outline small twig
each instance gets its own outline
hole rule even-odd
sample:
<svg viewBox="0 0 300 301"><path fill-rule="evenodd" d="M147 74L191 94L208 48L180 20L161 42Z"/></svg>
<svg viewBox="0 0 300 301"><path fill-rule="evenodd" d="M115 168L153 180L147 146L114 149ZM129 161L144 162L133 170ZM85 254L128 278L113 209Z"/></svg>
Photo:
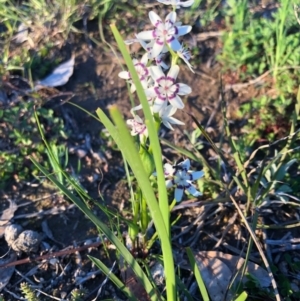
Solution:
<svg viewBox="0 0 300 301"><path fill-rule="evenodd" d="M231 85L227 84L226 86L225 84L225 92L232 89L232 90L237 91L247 87L251 85L255 85L256 84L262 80L268 75L274 71L274 69L270 69L258 77L245 83L239 83ZM283 70L296 69L300 69L300 66L286 66L288 67L284 67L276 68L276 70Z"/></svg>
<svg viewBox="0 0 300 301"><path fill-rule="evenodd" d="M13 284L13 286L16 286L20 284L23 280L24 279L26 279L28 283L35 285L36 285L35 283L31 283L28 277L32 276L36 274L38 269L39 269L40 265L37 265L28 272L23 276L21 276L22 278L18 280L18 281ZM17 271L17 269L14 270ZM19 273L21 274L20 271Z"/></svg>
<svg viewBox="0 0 300 301"><path fill-rule="evenodd" d="M35 202L39 202L45 200L49 198L51 198L59 194L59 192L57 192L50 194L33 200L28 201L30 202L21 203L23 204L18 204L18 208L30 205L34 202L35 204Z"/></svg>
<svg viewBox="0 0 300 301"><path fill-rule="evenodd" d="M271 245L280 245L295 244L300 243L300 238L293 238L289 240L276 240L266 239L265 242L266 244Z"/></svg>
<svg viewBox="0 0 300 301"><path fill-rule="evenodd" d="M300 244L295 245L291 244L289 245L288 245L281 247L272 249L271 252L272 254L284 252L291 251L299 250L300 248ZM252 255L256 256L259 255L259 252L257 252ZM276 263L276 260L275 261Z"/></svg>
<svg viewBox="0 0 300 301"><path fill-rule="evenodd" d="M102 242L96 242L91 244L76 248L62 250L57 252L52 253L39 256L28 257L23 259L4 264L0 265L0 268L6 268L11 266L15 266L29 263L46 259L49 259L57 257L71 254L85 250L89 248L96 247L98 247L104 243Z"/></svg>
<svg viewBox="0 0 300 301"><path fill-rule="evenodd" d="M11 295L16 299L14 300L23 300L27 301L28 300L24 298L20 296L19 296L16 294L10 291L6 288L4 288L4 291Z"/></svg>
<svg viewBox="0 0 300 301"><path fill-rule="evenodd" d="M206 212L206 208L204 208L204 209L192 223L181 232L177 235L172 238L172 241L176 240L180 237L187 233L189 233L191 228L192 228L199 223L201 225L203 224L206 217L205 216ZM212 205L211 203L209 207L212 207L213 203ZM215 211L214 212L215 214Z"/></svg>
<svg viewBox="0 0 300 301"><path fill-rule="evenodd" d="M216 81L216 79L208 75L203 71L199 71L195 70L195 74L199 75L205 78L210 80L213 85Z"/></svg>
<svg viewBox="0 0 300 301"><path fill-rule="evenodd" d="M273 248L272 253L284 252L298 250L300 249L300 244L296 245L289 245L279 248L274 249Z"/></svg>
<svg viewBox="0 0 300 301"><path fill-rule="evenodd" d="M245 83L239 83L231 85L229 84L225 85L225 92L232 89L233 90L235 91L240 90L247 87L251 85L254 85L259 82L272 72L274 70L269 70L267 71L258 77Z"/></svg>
<svg viewBox="0 0 300 301"><path fill-rule="evenodd" d="M238 215L236 211L233 216L228 220L228 223L225 229L222 234L221 238L219 240L213 248L214 249L218 248L221 244L225 236L228 232L232 226L235 222L237 218Z"/></svg>
<svg viewBox="0 0 300 301"><path fill-rule="evenodd" d="M268 237L267 235L267 231L266 229L262 229L262 236L264 244L264 247L266 251L268 258L269 259L271 263L273 263L273 259L271 250L273 249L267 244Z"/></svg>
<svg viewBox="0 0 300 301"><path fill-rule="evenodd" d="M35 290L42 294L50 298L55 300L62 301L62 299L60 298L55 297L48 294L38 289Z"/></svg>
<svg viewBox="0 0 300 301"><path fill-rule="evenodd" d="M198 224L195 230L195 234L192 236L187 240L185 242L186 245L190 245L190 247L193 247L198 240L199 236L201 235L201 231L200 231L205 225L215 223L214 222L215 218L214 220L210 220L210 216L211 217L215 215L219 212L222 211L222 207L220 205L218 208L209 214L210 215L205 216L205 219ZM205 224L205 220L206 220L210 221ZM218 216L217 220L219 218Z"/></svg>
<svg viewBox="0 0 300 301"><path fill-rule="evenodd" d="M196 35L196 40L198 41L202 41L212 38L216 38L221 37L224 33L224 31L214 31L210 32L200 33Z"/></svg>
<svg viewBox="0 0 300 301"><path fill-rule="evenodd" d="M35 285L36 285L35 283L30 280L27 276L27 275L22 274L21 272L16 269L15 268L15 271L21 278L22 279L18 281L18 283L22 282L24 278L29 284L30 284L34 286ZM17 284L13 285L16 286L16 285Z"/></svg>
<svg viewBox="0 0 300 301"><path fill-rule="evenodd" d="M14 219L33 218L33 217L37 218L41 218L45 215L55 215L60 214L66 211L67 210L75 208L75 204L71 204L67 207L63 205L59 207L54 207L48 210L42 210L38 212L35 212L27 214L22 214L15 216L14 215Z"/></svg>
<svg viewBox="0 0 300 301"><path fill-rule="evenodd" d="M223 247L236 254L239 256L245 257L246 255L246 253L245 252L241 253L241 250L234 247L230 245L226 242L224 242L222 243L222 247ZM204 233L210 237L212 239L217 242L218 242L219 239L212 234L205 231L202 232ZM249 258L252 261L256 263L259 263L259 261L254 255L250 255Z"/></svg>
<svg viewBox="0 0 300 301"><path fill-rule="evenodd" d="M75 280L76 285L81 285L87 281L94 278L98 275L102 273L102 271L100 270L96 270L91 272L90 272L86 274L86 276L81 278L77 277Z"/></svg>

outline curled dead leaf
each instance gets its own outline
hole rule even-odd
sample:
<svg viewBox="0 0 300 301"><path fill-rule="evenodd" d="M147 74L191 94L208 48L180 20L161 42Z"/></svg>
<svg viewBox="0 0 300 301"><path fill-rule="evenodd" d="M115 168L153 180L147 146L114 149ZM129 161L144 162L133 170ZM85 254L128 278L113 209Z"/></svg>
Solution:
<svg viewBox="0 0 300 301"><path fill-rule="evenodd" d="M0 218L0 238L3 237L5 230L6 226L8 225L10 221L14 216L15 211L19 208L18 207L16 203L13 200L9 199L8 198L9 206L9 207L3 211L3 212Z"/></svg>
<svg viewBox="0 0 300 301"><path fill-rule="evenodd" d="M195 258L200 271L204 282L212 301L232 300L233 296L228 289L230 283L233 278L238 270L241 269L245 259L238 256L236 256L217 251L202 251L195 254ZM255 277L259 282L262 287L266 287L270 285L271 281L267 272L267 271L258 265L252 262L248 262L246 269L246 273L248 273ZM234 281L239 281L241 277L237 277ZM242 281L244 282L248 279L244 277Z"/></svg>
<svg viewBox="0 0 300 301"><path fill-rule="evenodd" d="M37 91L38 90L39 90L43 87L56 87L61 86L67 83L69 79L72 75L74 70L75 58L76 57L72 56L71 59L55 68L50 75L45 78L45 79L38 81L37 82L34 89Z"/></svg>

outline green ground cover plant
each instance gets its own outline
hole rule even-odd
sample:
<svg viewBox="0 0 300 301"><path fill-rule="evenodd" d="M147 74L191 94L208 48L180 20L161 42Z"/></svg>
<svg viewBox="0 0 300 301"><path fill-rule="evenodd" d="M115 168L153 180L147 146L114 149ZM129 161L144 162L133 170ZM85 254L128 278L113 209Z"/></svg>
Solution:
<svg viewBox="0 0 300 301"><path fill-rule="evenodd" d="M296 18L292 18L295 7L291 1L280 1L280 5L278 9L272 8L267 12L251 11L247 1L228 1L228 6L225 15L226 25L232 29L223 35L223 48L219 58L224 67L224 71L230 74L228 81L233 85L237 82L247 82L265 75L270 79L256 83L267 86L270 85L274 88L274 95L265 95L257 97L242 105L239 112L240 116L251 115L245 128L246 134L241 139L241 144L250 147L263 136L263 138L271 141L281 136L281 130L287 127L287 121L286 117L290 114L291 104L295 102L299 82L300 40L299 25Z"/></svg>
<svg viewBox="0 0 300 301"><path fill-rule="evenodd" d="M54 116L53 110L40 107L35 107L35 102L30 100L26 102L21 102L17 104L6 108L0 109L0 116L1 120L0 129L0 134L2 138L2 147L0 153L1 175L1 188L3 189L7 183L14 178L17 182L27 181L32 180L32 176L37 176L38 172L30 162L30 157L34 156L39 161L45 158L45 148L43 142L41 141L34 114L34 110L36 110L37 114L42 121L45 129L47 129L47 135L49 138L49 143L60 144L61 138L66 139L67 135L65 131L62 119Z"/></svg>
<svg viewBox="0 0 300 301"><path fill-rule="evenodd" d="M219 58L223 64L225 69L235 72L238 80L248 80L254 77L257 77L265 72L270 71L272 77L278 88L288 93L292 92L297 84L300 72L298 67L299 59L299 33L297 20L293 17L293 4L289 1L281 1L279 9L269 11L269 15L251 12L247 1L242 0L240 1L228 1L225 16L226 23L230 30L223 37L224 46Z"/></svg>

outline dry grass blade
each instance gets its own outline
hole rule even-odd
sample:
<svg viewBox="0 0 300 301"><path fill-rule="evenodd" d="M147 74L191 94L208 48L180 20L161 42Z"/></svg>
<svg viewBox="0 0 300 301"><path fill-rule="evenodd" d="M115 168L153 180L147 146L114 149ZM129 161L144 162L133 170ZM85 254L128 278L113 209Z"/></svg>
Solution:
<svg viewBox="0 0 300 301"><path fill-rule="evenodd" d="M227 191L230 198L234 204L247 229L253 240L256 246L265 265L269 275L274 290L275 296L277 301L281 301L281 298L279 294L277 285L273 274L271 270L270 266L266 257L263 251L261 246L258 241L254 232L251 228L244 215L239 207L239 206L235 200L229 192Z"/></svg>

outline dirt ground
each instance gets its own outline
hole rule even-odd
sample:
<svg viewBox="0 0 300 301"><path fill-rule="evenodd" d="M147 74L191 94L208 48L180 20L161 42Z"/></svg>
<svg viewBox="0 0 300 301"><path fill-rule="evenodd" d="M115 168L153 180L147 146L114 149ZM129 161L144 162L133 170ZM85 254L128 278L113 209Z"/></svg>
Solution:
<svg viewBox="0 0 300 301"><path fill-rule="evenodd" d="M97 241L98 234L96 228L73 206L54 189L44 184L35 185L19 185L15 183L11 187L11 191L4 191L0 200L1 208L0 212L7 208L9 204L8 199L14 200L18 207L11 222L24 226L24 229L37 231L43 235L42 243L38 251L30 256L40 256L49 249L53 252L65 250L65 254L55 260L37 260L33 258L31 262L18 265L12 277L3 291L6 300L18 300L20 293L16 288L20 282L28 282L42 291L61 299L70 298L70 292L81 285L89 291L84 300L91 300L96 297L97 291L105 279L87 259L87 254L106 258L105 262L111 267L113 258L107 258L101 245L78 252L67 251L70 247L77 248ZM91 117L67 102L62 105L50 101L46 105L53 108L58 116L68 116L66 123L69 123L72 131L72 138L67 142L71 145L84 145L87 133L91 138L92 149L97 156L87 153L82 159L82 168L80 174L81 183L95 201L124 212L129 209L129 194L125 181L125 174L120 153L106 146L107 140L102 139L100 135L103 126ZM126 118L131 117L129 112L131 107L125 82L117 76L121 69L116 58L103 46L93 45L92 50L84 37L75 35L58 51L67 60L73 53L75 57L75 67L74 72L68 83L58 90L65 92L72 92L75 96L70 100L92 113L99 107L106 111L109 105L116 104ZM195 125L187 113L192 113L217 142L223 130L223 125L220 102L221 81L224 86L230 83L228 76L222 73L222 66L215 60L216 54L220 51L221 43L218 38L203 38L202 33L193 33L193 37L200 49L199 65L195 66L196 73L192 74L185 65L178 78L193 88L192 92L185 100L185 110L176 116L185 122L187 130L196 129ZM180 211L184 216L175 228L174 250L180 250L187 237L193 235L195 249L209 250L217 244L212 237L220 237L225 230L229 219L233 217L234 210L232 205L225 203L220 205L204 205ZM254 97L265 93L265 89L250 85L239 91L228 89L225 93L227 104L227 116L237 134L245 120L238 119L236 112L241 103L249 101ZM239 230L239 221L228 230L228 235L224 238L223 243L233 244L238 249L241 244L239 236L247 240L245 229ZM177 127L173 133L163 129L162 134L179 146L186 145L187 141L182 128ZM107 297L117 298L118 294L112 285L107 283L98 300ZM220 221L216 224L194 222L201 215L204 221L209 215L215 221ZM205 148L202 153L213 162L213 153L209 148ZM9 248L2 238L0 244L1 255L5 253ZM163 155L179 159L174 152L166 149ZM93 210L104 220L108 220L94 205ZM191 225L189 234L181 235L182 229ZM80 284L80 280L87 276L90 271L93 276ZM70 162L76 164L77 160L76 155L71 155ZM18 260L28 258L28 253L19 255ZM220 249L226 252L227 248L221 245ZM295 237L299 234L295 231ZM46 300L52 299L46 296Z"/></svg>

